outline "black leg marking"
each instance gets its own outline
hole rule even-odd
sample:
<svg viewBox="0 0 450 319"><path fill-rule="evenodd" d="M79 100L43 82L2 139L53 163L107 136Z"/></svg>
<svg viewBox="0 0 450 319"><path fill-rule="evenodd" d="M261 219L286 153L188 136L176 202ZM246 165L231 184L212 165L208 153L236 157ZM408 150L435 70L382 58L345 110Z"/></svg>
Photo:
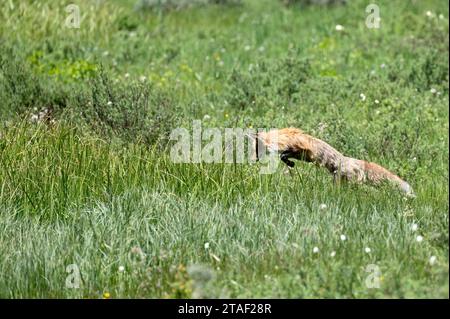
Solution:
<svg viewBox="0 0 450 319"><path fill-rule="evenodd" d="M280 158L286 165L290 167L294 167L295 165L295 163L294 162L289 160L290 156L291 158L293 154L289 151L283 151L280 156Z"/></svg>

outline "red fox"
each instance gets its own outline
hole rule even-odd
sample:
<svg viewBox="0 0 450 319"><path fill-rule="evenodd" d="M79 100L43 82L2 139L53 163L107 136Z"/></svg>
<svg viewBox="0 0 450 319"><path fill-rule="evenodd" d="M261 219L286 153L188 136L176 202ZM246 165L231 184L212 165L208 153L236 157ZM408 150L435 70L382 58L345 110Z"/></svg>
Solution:
<svg viewBox="0 0 450 319"><path fill-rule="evenodd" d="M388 181L393 183L409 196L415 197L414 193L410 185L399 177L378 164L345 156L327 143L319 139L313 137L296 128L284 128L278 130L274 129L267 132L259 132L256 136L259 141L270 151L280 153L280 158L287 166L292 167L296 164L289 159L296 159L314 163L320 166L324 166L333 176L335 181L342 180L354 181L359 183L366 182L372 182L378 184L383 181ZM256 146L256 157L259 158L257 141Z"/></svg>

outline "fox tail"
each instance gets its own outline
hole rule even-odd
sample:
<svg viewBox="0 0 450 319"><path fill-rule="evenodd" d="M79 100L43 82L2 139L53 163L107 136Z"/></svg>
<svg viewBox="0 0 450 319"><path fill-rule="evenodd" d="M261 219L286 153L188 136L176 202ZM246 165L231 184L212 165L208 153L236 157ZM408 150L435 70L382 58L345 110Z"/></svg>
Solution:
<svg viewBox="0 0 450 319"><path fill-rule="evenodd" d="M399 177L386 169L379 165L374 163L366 162L365 165L365 169L369 180L375 182L379 182L382 180L387 180L392 182L398 186L400 190L404 192L408 197L416 197L416 196L410 184L403 180Z"/></svg>

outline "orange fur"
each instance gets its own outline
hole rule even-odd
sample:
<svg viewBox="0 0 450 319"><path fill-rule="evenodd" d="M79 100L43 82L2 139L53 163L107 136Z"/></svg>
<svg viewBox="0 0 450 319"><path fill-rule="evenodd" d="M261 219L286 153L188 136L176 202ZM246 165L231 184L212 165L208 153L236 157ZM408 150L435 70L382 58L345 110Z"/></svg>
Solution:
<svg viewBox="0 0 450 319"><path fill-rule="evenodd" d="M293 162L288 159L291 158L315 163L326 168L337 179L342 179L360 182L364 182L368 181L377 184L383 181L393 182L403 191L409 195L413 195L413 191L409 184L396 175L379 165L378 164L345 156L327 143L319 139L313 137L296 128L284 128L277 130L273 130L266 132L259 132L256 137L267 147L269 151L281 153L281 158L288 166L294 166Z"/></svg>

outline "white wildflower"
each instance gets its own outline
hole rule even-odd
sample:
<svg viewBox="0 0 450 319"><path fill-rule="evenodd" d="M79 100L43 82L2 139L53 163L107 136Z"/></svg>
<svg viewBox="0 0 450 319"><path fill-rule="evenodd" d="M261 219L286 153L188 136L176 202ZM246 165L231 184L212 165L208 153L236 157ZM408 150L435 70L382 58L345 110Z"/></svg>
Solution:
<svg viewBox="0 0 450 319"><path fill-rule="evenodd" d="M205 250L206 249L209 249L210 244L208 243L210 242L206 242L204 245Z"/></svg>
<svg viewBox="0 0 450 319"><path fill-rule="evenodd" d="M360 98L363 102L364 100L365 102L366 98L365 94L361 93L360 96Z"/></svg>
<svg viewBox="0 0 450 319"><path fill-rule="evenodd" d="M345 241L347 239L345 235L343 234L341 234L340 237L341 241Z"/></svg>
<svg viewBox="0 0 450 319"><path fill-rule="evenodd" d="M414 223L411 225L411 230L414 232L418 230L418 224Z"/></svg>
<svg viewBox="0 0 450 319"><path fill-rule="evenodd" d="M244 48L245 51L249 51L251 48L251 46L250 45L246 45Z"/></svg>
<svg viewBox="0 0 450 319"><path fill-rule="evenodd" d="M421 242L423 241L423 236L419 235L416 237L416 241L420 243Z"/></svg>
<svg viewBox="0 0 450 319"><path fill-rule="evenodd" d="M430 91L432 94L436 94L437 92L438 91L434 88L431 88Z"/></svg>
<svg viewBox="0 0 450 319"><path fill-rule="evenodd" d="M319 205L319 210L324 211L327 209L327 205L323 203Z"/></svg>
<svg viewBox="0 0 450 319"><path fill-rule="evenodd" d="M371 248L367 247L366 246L364 250L366 253L370 253L371 252Z"/></svg>
<svg viewBox="0 0 450 319"><path fill-rule="evenodd" d="M335 250L334 252L333 250L330 254L331 257L334 257L336 254Z"/></svg>
<svg viewBox="0 0 450 319"><path fill-rule="evenodd" d="M319 248L318 247L314 247L313 249L313 253L317 254L318 252L319 254Z"/></svg>
<svg viewBox="0 0 450 319"><path fill-rule="evenodd" d="M124 272L125 268L124 266L119 266L118 269L119 272Z"/></svg>
<svg viewBox="0 0 450 319"><path fill-rule="evenodd" d="M338 31L343 31L344 29L344 27L343 26L338 24L338 25L335 26L335 30Z"/></svg>
<svg viewBox="0 0 450 319"><path fill-rule="evenodd" d="M430 265L434 265L436 263L437 259L437 257L433 255L433 256L430 257L429 261Z"/></svg>
<svg viewBox="0 0 450 319"><path fill-rule="evenodd" d="M30 121L33 122L37 122L39 120L39 116L36 114L32 114L30 118Z"/></svg>
<svg viewBox="0 0 450 319"><path fill-rule="evenodd" d="M108 101L107 104L108 106L112 106L113 104L113 102L112 101Z"/></svg>

